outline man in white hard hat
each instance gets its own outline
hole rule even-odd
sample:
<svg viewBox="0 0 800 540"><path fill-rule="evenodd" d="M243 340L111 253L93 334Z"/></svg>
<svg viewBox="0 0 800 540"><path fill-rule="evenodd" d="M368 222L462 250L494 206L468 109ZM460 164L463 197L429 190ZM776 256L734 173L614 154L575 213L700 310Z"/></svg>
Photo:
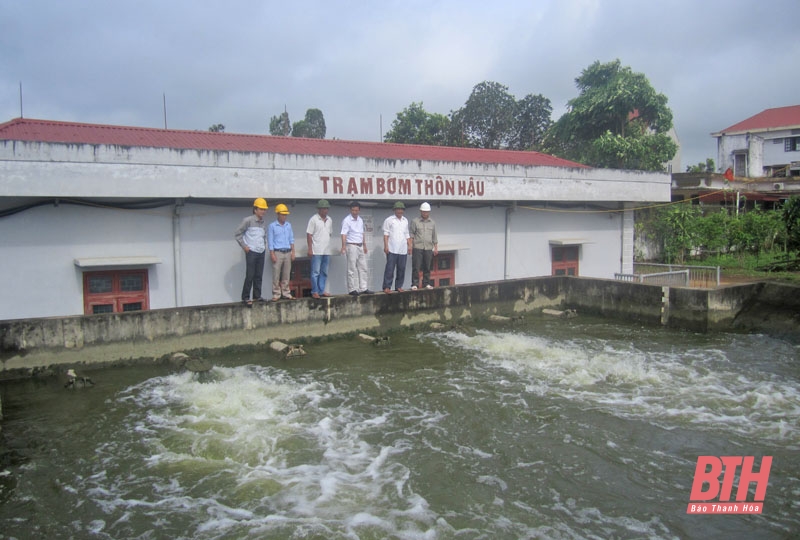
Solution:
<svg viewBox="0 0 800 540"><path fill-rule="evenodd" d="M435 221L430 218L431 207L429 203L425 202L420 205L420 216L413 219L410 225L409 229L413 247L412 256L412 291L423 287L431 290L433 286L430 276L434 256L438 255L438 240ZM423 274L420 281L420 270Z"/></svg>

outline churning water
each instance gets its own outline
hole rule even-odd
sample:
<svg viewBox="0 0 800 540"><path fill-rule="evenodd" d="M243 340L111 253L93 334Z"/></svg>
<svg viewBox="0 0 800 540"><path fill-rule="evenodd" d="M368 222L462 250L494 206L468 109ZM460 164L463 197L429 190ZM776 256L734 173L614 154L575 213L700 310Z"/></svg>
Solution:
<svg viewBox="0 0 800 540"><path fill-rule="evenodd" d="M56 380L6 383L2 388L5 419L2 434L5 447L0 475L0 538L195 539L357 539L680 538L789 538L800 532L800 368L798 346L761 335L696 334L582 318L571 320L532 319L521 326L486 326L473 333L393 333L390 346L378 348L352 340L307 345L308 357L284 361L263 352L211 357L216 366L209 374L173 373L164 365L118 368L88 373L99 384L91 389L66 390ZM774 456L762 515L692 516L685 515L698 455Z"/></svg>

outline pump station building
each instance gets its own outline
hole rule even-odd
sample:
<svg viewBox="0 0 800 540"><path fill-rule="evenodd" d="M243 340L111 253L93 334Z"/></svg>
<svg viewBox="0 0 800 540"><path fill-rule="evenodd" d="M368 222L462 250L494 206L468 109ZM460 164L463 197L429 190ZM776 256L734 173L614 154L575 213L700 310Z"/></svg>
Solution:
<svg viewBox="0 0 800 540"><path fill-rule="evenodd" d="M437 286L557 274L613 279L615 273L633 273L634 208L671 200L669 174L591 168L540 153L266 136L114 126L16 118L0 127L0 320L102 313L238 302L244 275L244 255L232 236L241 219L250 214L255 197L266 197L270 208L265 219L272 222L276 203L288 204L298 258L293 268L292 285L297 296L307 296L309 263L306 252L305 229L319 199L329 199L334 226L328 288L333 295L346 293L346 264L339 252L341 223L352 200L359 200L366 227L371 289L378 291L385 262L381 225L396 200L406 203L408 220L418 215L418 204L429 201L438 230L440 255L435 260L433 277ZM263 280L271 282L271 269L268 263Z"/></svg>

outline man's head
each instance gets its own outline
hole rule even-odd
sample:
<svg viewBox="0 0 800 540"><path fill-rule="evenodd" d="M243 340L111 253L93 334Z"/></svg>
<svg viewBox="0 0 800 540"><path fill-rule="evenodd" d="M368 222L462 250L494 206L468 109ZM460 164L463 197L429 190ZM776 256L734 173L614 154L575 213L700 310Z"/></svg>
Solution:
<svg viewBox="0 0 800 540"><path fill-rule="evenodd" d="M393 208L395 216L398 218L402 217L404 213L405 206L403 202L399 201L398 201L394 204Z"/></svg>
<svg viewBox="0 0 800 540"><path fill-rule="evenodd" d="M351 215L354 218L358 217L358 216L360 212L360 204L356 201L352 201L349 206Z"/></svg>
<svg viewBox="0 0 800 540"><path fill-rule="evenodd" d="M429 203L425 202L421 204L420 209L420 213L422 218L424 219L428 219L430 215L431 207Z"/></svg>
<svg viewBox="0 0 800 540"><path fill-rule="evenodd" d="M318 213L324 220L327 216L329 211L330 205L328 201L324 199L319 200L317 205Z"/></svg>
<svg viewBox="0 0 800 540"><path fill-rule="evenodd" d="M277 204L275 210L278 222L282 224L286 222L287 218L290 213L287 206L284 204Z"/></svg>
<svg viewBox="0 0 800 540"><path fill-rule="evenodd" d="M253 207L253 212L259 219L263 218L264 214L265 214L268 207L266 200L262 198L258 198L254 200Z"/></svg>

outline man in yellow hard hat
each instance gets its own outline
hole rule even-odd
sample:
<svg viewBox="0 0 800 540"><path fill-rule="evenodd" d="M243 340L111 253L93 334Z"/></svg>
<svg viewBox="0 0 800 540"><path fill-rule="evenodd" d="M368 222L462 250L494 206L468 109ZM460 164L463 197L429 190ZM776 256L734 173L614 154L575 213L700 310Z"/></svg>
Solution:
<svg viewBox="0 0 800 540"><path fill-rule="evenodd" d="M282 299L294 300L289 287L291 265L295 258L294 238L291 224L287 220L290 213L287 206L281 203L275 206L276 220L268 226L268 244L270 252L270 256L273 266L273 302Z"/></svg>
<svg viewBox="0 0 800 540"><path fill-rule="evenodd" d="M259 301L264 301L261 295L263 272L264 267L267 236L266 224L263 218L268 207L265 198L256 198L253 204L252 214L243 220L235 232L235 239L245 253L246 259L246 273L241 296L242 302L250 308L254 300Z"/></svg>

